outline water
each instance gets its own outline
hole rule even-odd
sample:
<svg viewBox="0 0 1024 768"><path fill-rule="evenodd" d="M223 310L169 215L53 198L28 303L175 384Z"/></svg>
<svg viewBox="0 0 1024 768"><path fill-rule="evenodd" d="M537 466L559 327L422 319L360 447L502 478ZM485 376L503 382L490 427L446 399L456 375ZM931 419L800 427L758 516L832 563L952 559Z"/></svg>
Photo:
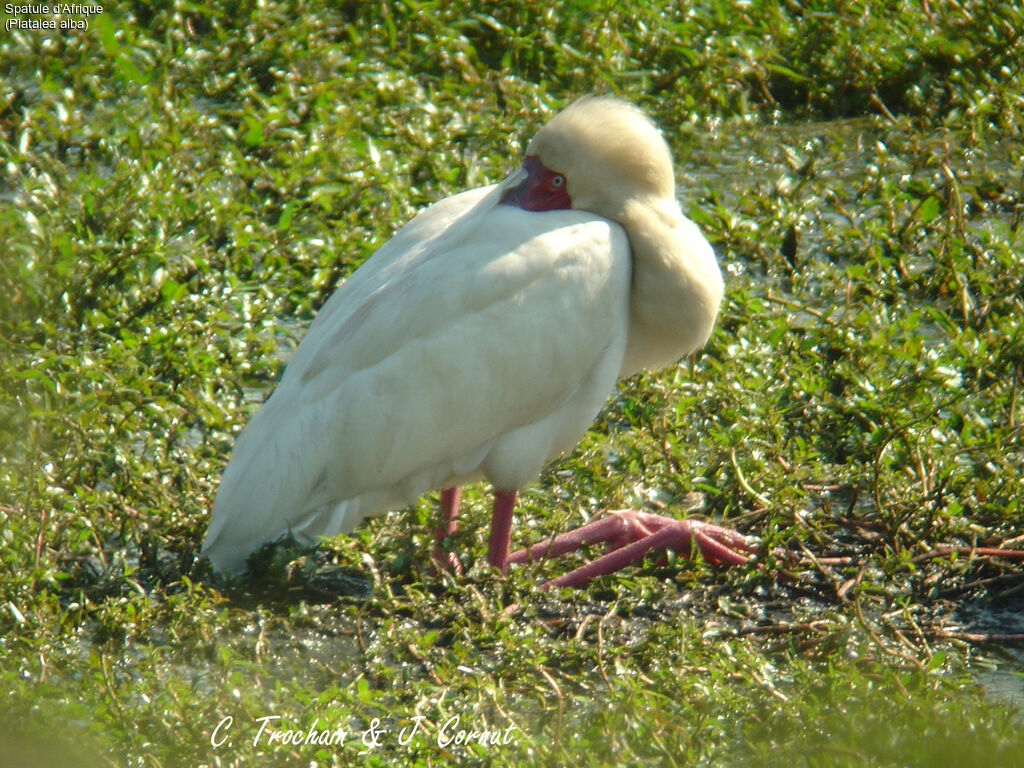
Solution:
<svg viewBox="0 0 1024 768"><path fill-rule="evenodd" d="M866 246L877 245L876 230L889 214L892 201L904 206L896 215L913 218L913 206L934 196L944 211L949 195L957 195L962 205L964 231L983 254L991 238L1003 238L1020 228L1024 215L1015 192L1024 187L1024 141L1016 137L978 142L966 131L938 130L923 134L915 129L864 119L827 122L808 122L753 128L739 124L721 124L694 136L678 170L681 198L704 214L727 215L742 248L744 234L751 236L751 253L735 253L719 245L719 257L728 276L753 294L770 294L792 303L793 323L813 327L822 322L807 309L833 319L838 309L828 296L835 284L824 285L818 277L862 260ZM951 630L994 637L992 642L973 642L968 657L970 673L991 699L1024 708L1024 597L957 601ZM914 277L929 269L941 235L942 212L931 227L921 227L904 263L908 274ZM798 235L797 277L773 273L770 263L778 254L763 243L782 243L784 229L792 224ZM925 355L949 348L949 331L923 318L918 329ZM754 232L743 229L765 219L760 207L767 200L779 210L779 231ZM955 317L960 308L952 302L941 309ZM845 509L844 499L835 499L837 508ZM821 515L817 505L808 514Z"/></svg>
<svg viewBox="0 0 1024 768"><path fill-rule="evenodd" d="M996 602L965 603L959 613L963 632L990 635L996 638L1010 636L1016 638L1011 642L1005 639L995 639L991 642L976 646L969 657L969 663L972 676L985 690L987 695L994 701L1004 702L1021 710L1019 714L1020 721L1024 725L1024 594L1019 593L1007 600Z"/></svg>

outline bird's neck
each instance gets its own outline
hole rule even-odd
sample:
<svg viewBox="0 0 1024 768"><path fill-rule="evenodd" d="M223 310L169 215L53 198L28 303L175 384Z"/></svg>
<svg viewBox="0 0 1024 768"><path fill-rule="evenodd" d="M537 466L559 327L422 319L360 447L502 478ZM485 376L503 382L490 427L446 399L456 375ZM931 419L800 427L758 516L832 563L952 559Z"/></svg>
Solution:
<svg viewBox="0 0 1024 768"><path fill-rule="evenodd" d="M674 200L648 202L633 201L626 206L621 220L628 234L633 254L630 321L627 349L620 376L626 376L642 369L658 369L676 361L702 346L710 335L723 294L723 281L713 251L696 226L683 216Z"/></svg>

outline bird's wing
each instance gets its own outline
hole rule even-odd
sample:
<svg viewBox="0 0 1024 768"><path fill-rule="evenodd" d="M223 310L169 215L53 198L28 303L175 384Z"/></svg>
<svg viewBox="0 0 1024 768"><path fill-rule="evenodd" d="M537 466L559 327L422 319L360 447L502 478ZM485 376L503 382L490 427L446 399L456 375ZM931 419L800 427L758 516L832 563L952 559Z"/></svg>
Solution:
<svg viewBox="0 0 1024 768"><path fill-rule="evenodd" d="M442 203L411 222L338 289L302 340L279 386L240 435L218 493L204 550L220 570L238 570L248 552L290 530L315 537L353 528L367 513L404 505L427 490L477 474L497 440L519 429L520 438L510 461L524 467L497 467L510 477L533 476L554 448L564 448L567 435L521 430L557 414L601 370L603 391L583 417L573 416L571 441L578 438L612 388L624 348L630 265L628 242L620 227L588 212L529 213L512 206L494 205L493 191L483 190Z"/></svg>
<svg viewBox="0 0 1024 768"><path fill-rule="evenodd" d="M450 237L455 227L466 218L470 220L483 209L492 208L499 192L497 184L471 190L438 201L421 212L402 227L363 264L340 285L320 310L307 332L307 336L316 333L319 326L337 322L358 307L361 297L385 288L393 276L424 258L425 254L436 249L436 241L446 236ZM289 362L289 367L295 367L320 351L320 346L304 344L298 348Z"/></svg>

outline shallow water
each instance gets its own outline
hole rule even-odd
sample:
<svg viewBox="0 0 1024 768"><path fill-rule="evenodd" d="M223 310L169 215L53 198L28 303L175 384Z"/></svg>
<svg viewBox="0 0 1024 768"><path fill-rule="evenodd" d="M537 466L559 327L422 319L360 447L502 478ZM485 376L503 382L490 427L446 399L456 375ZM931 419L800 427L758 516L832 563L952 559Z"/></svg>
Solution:
<svg viewBox="0 0 1024 768"><path fill-rule="evenodd" d="M793 123L756 128L728 123L695 135L677 173L683 202L704 210L714 200L730 212L743 212L746 201L769 197L793 199L792 213L799 236L799 259L810 276L803 281L799 295L790 293L787 277L768 274L717 249L726 275L754 294L765 291L794 301L793 319L815 325L820 321L797 307L815 304L816 275L858 258L855 252L836 260L836 254L828 253L829 239L842 229L868 231L871 218L886 215L883 204L864 193L888 178L902 186L916 186L942 199L948 185L947 169L953 173L963 199L967 232L981 240L994 229L1020 226L1021 210L1003 202L999 190L1024 188L1024 139L1010 137L975 143L967 131L941 131L923 135L869 118L836 121ZM1004 643L996 642L975 646L968 658L971 675L993 700L1024 707L1024 640ZM1013 602L962 602L958 616L962 632L1024 637L1024 599ZM924 318L917 329L925 341L923 349L948 343L947 333ZM801 191L804 177L814 177L806 192ZM823 180L827 193L816 195L810 188L821 189ZM910 273L921 266L907 260Z"/></svg>
<svg viewBox="0 0 1024 768"><path fill-rule="evenodd" d="M994 635L1013 635L1020 639L1012 644L995 641L976 649L969 659L971 674L993 700L1013 704L1019 711L1019 719L1024 725L1024 596L1017 596L999 604L973 603L964 604L960 612L964 632Z"/></svg>

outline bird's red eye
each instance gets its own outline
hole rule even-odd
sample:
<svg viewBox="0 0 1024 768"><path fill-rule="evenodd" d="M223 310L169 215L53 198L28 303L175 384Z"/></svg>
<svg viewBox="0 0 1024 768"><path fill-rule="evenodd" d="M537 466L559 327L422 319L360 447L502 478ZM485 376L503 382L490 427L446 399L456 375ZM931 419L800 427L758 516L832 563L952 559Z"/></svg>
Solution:
<svg viewBox="0 0 1024 768"><path fill-rule="evenodd" d="M560 174L555 174L550 183L553 188L561 188L565 183L565 177Z"/></svg>

